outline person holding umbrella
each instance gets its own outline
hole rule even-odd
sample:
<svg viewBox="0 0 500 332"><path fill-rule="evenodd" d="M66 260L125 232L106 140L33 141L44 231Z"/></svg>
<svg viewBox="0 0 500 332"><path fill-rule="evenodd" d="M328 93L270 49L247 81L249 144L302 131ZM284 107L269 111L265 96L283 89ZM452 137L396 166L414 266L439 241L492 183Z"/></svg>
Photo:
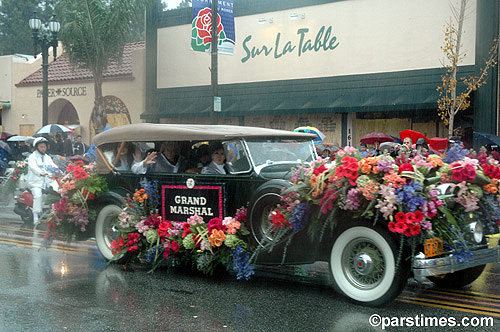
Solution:
<svg viewBox="0 0 500 332"><path fill-rule="evenodd" d="M50 186L56 192L58 189L58 185L56 180L50 180L48 177L50 168L57 168L57 165L53 161L51 157L47 154L48 140L43 137L37 137L33 142L34 151L28 158L28 169L27 182L33 196L33 215L34 229L39 223L39 216L42 212L42 207L43 203L42 192Z"/></svg>

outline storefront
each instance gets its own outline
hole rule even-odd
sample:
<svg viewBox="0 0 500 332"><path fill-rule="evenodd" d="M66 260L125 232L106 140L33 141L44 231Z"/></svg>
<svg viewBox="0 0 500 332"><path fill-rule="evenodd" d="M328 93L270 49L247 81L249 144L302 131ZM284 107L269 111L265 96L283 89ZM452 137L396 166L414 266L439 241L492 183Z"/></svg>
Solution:
<svg viewBox="0 0 500 332"><path fill-rule="evenodd" d="M363 134L374 131L382 131L395 136L403 129L420 130L430 137L442 136L446 133L437 116L437 87L441 82L444 33L444 26L452 16L448 0L397 1L377 0L341 1L337 0L279 1L254 0L244 2L234 1L236 40L234 55L218 55L219 96L222 100L222 111L218 116L218 123L260 126L283 129L292 129L301 125L314 125L325 133L328 141L356 145ZM210 55L190 50L191 23L192 15L191 8L162 12L153 8L148 12L147 49L146 111L140 117L150 122L180 123L185 122L210 123L211 104ZM471 1L462 39L463 50L466 54L460 66L460 77L475 73L482 65L498 29L498 3L494 1ZM472 126L479 131L497 133L497 68L490 72L490 81L472 96L472 108L459 116L459 126Z"/></svg>
<svg viewBox="0 0 500 332"><path fill-rule="evenodd" d="M49 104L48 113L48 123L64 124L75 130L75 134L81 134L85 143L90 144L93 134L91 120L91 115L94 104L94 81L89 71L79 68L75 68L70 64L67 55L59 50L60 55L54 62L49 54L50 62L48 72L48 100ZM145 110L145 42L127 44L124 48L122 63L111 63L105 73L102 85L107 122L108 126L113 127L124 124L141 122L140 115ZM6 80L2 83L5 87L9 87L8 96L1 96L9 101L10 110L5 108L1 113L3 130L10 133L29 136L42 127L42 80L41 57L19 61L11 61L15 56L1 58L0 65L1 69L9 74Z"/></svg>

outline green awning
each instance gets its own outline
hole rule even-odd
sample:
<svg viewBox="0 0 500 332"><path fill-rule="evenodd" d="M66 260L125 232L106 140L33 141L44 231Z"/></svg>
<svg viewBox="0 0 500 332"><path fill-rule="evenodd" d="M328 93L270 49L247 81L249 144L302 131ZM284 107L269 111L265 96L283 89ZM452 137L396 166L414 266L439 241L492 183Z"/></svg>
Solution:
<svg viewBox="0 0 500 332"><path fill-rule="evenodd" d="M10 102L0 102L0 111L5 110L6 110L10 109L11 105Z"/></svg>
<svg viewBox="0 0 500 332"><path fill-rule="evenodd" d="M436 109L439 96L436 88L441 82L442 69L428 69L411 71L308 79L220 85L218 91L222 101L222 116L233 116L287 114L368 112L379 111L398 111ZM141 115L142 119L178 117L209 116L211 111L211 86L191 87L164 89L157 90L157 110L149 110ZM472 72L473 66L461 68L463 72Z"/></svg>

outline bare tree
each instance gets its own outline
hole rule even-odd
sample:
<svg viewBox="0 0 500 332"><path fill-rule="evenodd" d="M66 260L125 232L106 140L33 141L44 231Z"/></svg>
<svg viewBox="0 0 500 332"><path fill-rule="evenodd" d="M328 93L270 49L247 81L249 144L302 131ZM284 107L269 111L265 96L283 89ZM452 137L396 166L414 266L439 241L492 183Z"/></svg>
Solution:
<svg viewBox="0 0 500 332"><path fill-rule="evenodd" d="M451 6L452 12L454 16L446 26L444 44L441 48L447 61L445 64L443 61L443 68L446 70L442 76L442 84L436 88L439 93L438 104L438 114L443 122L448 126L448 136L453 137L455 117L460 111L467 109L470 105L470 94L486 83L489 69L493 67L497 64L497 57L499 45L498 38L493 41L493 45L485 62L485 66L481 69L478 75L460 78L460 82L466 86L459 92L457 74L458 67L465 56L461 49L461 43L463 31L463 27L468 0L461 0L460 7L458 11L455 6Z"/></svg>

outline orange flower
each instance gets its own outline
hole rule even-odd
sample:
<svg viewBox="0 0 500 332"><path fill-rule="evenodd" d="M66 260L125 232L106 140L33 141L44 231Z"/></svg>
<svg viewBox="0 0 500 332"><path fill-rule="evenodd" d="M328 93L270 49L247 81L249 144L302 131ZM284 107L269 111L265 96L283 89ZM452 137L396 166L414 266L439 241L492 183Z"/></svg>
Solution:
<svg viewBox="0 0 500 332"><path fill-rule="evenodd" d="M491 194L495 194L498 193L498 179L492 179L492 181L488 184L484 185L483 188L484 190Z"/></svg>
<svg viewBox="0 0 500 332"><path fill-rule="evenodd" d="M405 182L407 181L393 171L392 170L389 174L385 174L384 176L384 180L388 185L391 184L395 188L402 188L403 184L407 183Z"/></svg>
<svg viewBox="0 0 500 332"><path fill-rule="evenodd" d="M213 229L211 234L209 237L209 242L212 247L220 247L224 242L226 238L226 236L222 230Z"/></svg>
<svg viewBox="0 0 500 332"><path fill-rule="evenodd" d="M143 203L148 197L148 196L144 189L140 189L135 192L133 196L133 200L139 202L139 203Z"/></svg>
<svg viewBox="0 0 500 332"><path fill-rule="evenodd" d="M443 164L443 162L441 158L429 156L427 158L427 162L429 162L432 166L433 168L437 167L441 167Z"/></svg>
<svg viewBox="0 0 500 332"><path fill-rule="evenodd" d="M314 190L311 195L315 198L319 197L322 194L324 187L322 184L318 185L318 176L316 175L312 175L309 181L311 188L315 189Z"/></svg>
<svg viewBox="0 0 500 332"><path fill-rule="evenodd" d="M378 159L375 157L368 157L360 160L358 163L361 170L364 174L369 174L371 173L376 174L379 172L377 167L376 167Z"/></svg>
<svg viewBox="0 0 500 332"><path fill-rule="evenodd" d="M369 184L363 187L358 187L358 188L363 195L367 200L372 200L376 197L377 191L378 193L379 188L378 184L374 183L375 182L370 182Z"/></svg>

